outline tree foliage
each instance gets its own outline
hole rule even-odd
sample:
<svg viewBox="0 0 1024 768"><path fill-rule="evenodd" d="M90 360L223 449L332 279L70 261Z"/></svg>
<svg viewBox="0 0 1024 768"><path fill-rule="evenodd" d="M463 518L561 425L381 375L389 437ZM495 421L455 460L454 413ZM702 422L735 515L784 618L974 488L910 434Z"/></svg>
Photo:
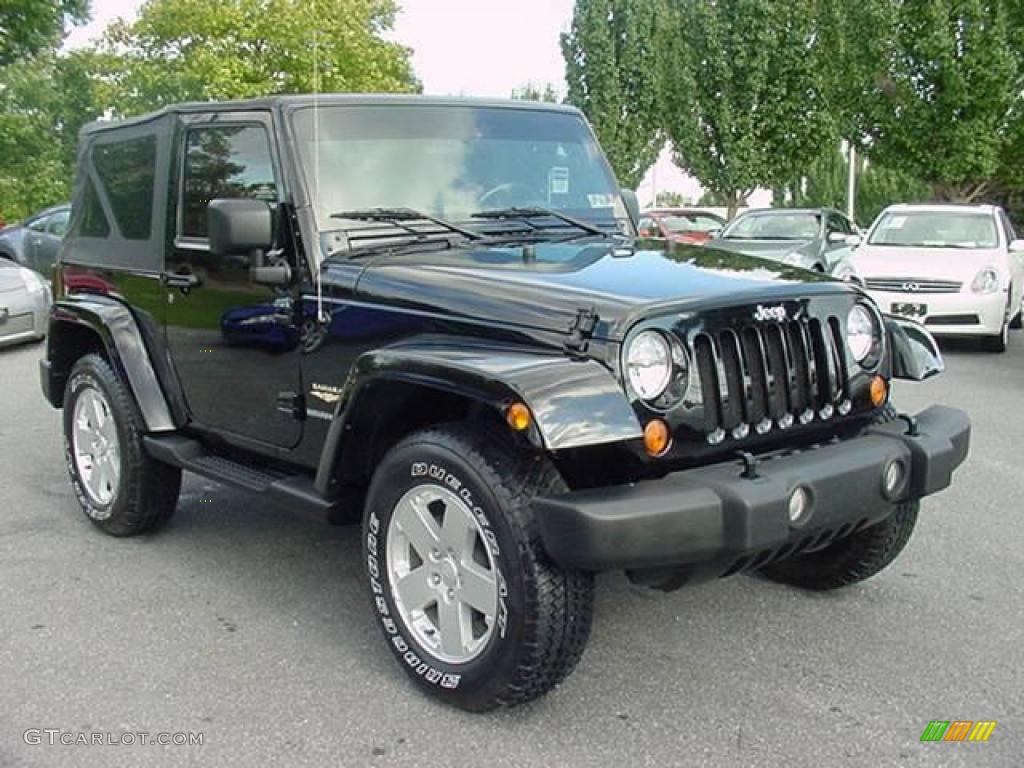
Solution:
<svg viewBox="0 0 1024 768"><path fill-rule="evenodd" d="M0 5L0 66L5 66L20 60L55 48L63 38L68 24L81 23L88 18L89 0L4 0Z"/></svg>
<svg viewBox="0 0 1024 768"><path fill-rule="evenodd" d="M657 57L655 42L659 19L660 0L577 0L570 30L561 37L562 54L565 60L569 102L583 110L593 127L621 184L633 188L639 184L647 170L656 160L664 141L657 108Z"/></svg>
<svg viewBox="0 0 1024 768"><path fill-rule="evenodd" d="M856 129L862 149L885 166L928 182L938 198L968 201L983 195L999 171L1009 169L1006 154L1020 137L1021 71L1024 13L1018 0L861 0L855 4L836 4L846 58L832 64L835 99ZM851 84L845 88L838 84L845 80Z"/></svg>
<svg viewBox="0 0 1024 768"><path fill-rule="evenodd" d="M104 75L113 90L117 111L130 114L181 101L234 99L272 94L314 92L417 91L421 86L412 72L409 49L383 38L394 22L396 7L394 0L147 0L134 23L116 22L108 31L98 52L105 57Z"/></svg>
<svg viewBox="0 0 1024 768"><path fill-rule="evenodd" d="M552 83L547 83L540 85L530 82L512 91L511 98L515 100L536 101L540 102L559 103L562 99Z"/></svg>
<svg viewBox="0 0 1024 768"><path fill-rule="evenodd" d="M829 110L819 69L821 52L811 0L790 0L784 4L769 0L668 0L670 10L662 29L661 103L664 125L673 146L675 162L726 203L730 214L758 187L769 186L791 179L795 169L806 167L834 142L835 122Z"/></svg>

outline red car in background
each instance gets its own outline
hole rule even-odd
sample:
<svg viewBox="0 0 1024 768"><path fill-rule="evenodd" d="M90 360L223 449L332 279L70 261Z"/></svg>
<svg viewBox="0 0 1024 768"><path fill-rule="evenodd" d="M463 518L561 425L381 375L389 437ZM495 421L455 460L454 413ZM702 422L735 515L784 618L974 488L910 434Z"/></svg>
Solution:
<svg viewBox="0 0 1024 768"><path fill-rule="evenodd" d="M691 244L705 244L713 234L724 227L726 220L714 213L699 209L664 208L646 211L640 215L639 230L641 237L661 238L676 242Z"/></svg>

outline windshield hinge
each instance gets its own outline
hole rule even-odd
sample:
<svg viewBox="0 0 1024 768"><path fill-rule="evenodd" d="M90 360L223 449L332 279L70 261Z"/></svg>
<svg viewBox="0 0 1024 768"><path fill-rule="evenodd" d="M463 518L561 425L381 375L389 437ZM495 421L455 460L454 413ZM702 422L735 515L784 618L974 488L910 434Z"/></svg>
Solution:
<svg viewBox="0 0 1024 768"><path fill-rule="evenodd" d="M564 345L566 351L573 355L582 355L587 351L588 343L591 338L599 320L599 317L594 308L579 308L569 330L569 336Z"/></svg>

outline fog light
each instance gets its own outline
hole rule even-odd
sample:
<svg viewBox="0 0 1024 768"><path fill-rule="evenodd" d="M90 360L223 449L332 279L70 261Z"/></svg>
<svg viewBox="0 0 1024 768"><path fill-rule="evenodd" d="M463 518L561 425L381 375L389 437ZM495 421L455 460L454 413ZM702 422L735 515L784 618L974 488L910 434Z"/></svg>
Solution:
<svg viewBox="0 0 1024 768"><path fill-rule="evenodd" d="M788 513L791 524L795 526L803 524L809 516L811 503L811 499L809 491L803 487L799 487L793 491L790 497L788 505Z"/></svg>
<svg viewBox="0 0 1024 768"><path fill-rule="evenodd" d="M883 488L886 496L892 499L897 496L903 485L906 475L904 464L898 460L894 460L887 465L883 477Z"/></svg>
<svg viewBox="0 0 1024 768"><path fill-rule="evenodd" d="M521 432L529 428L531 421L531 415L527 406L519 401L509 406L506 412L506 421L513 430Z"/></svg>
<svg viewBox="0 0 1024 768"><path fill-rule="evenodd" d="M653 457L658 457L663 455L668 451L671 442L670 437L670 431L668 425L663 421L659 419L654 419L648 422L644 428L644 447L648 454Z"/></svg>
<svg viewBox="0 0 1024 768"><path fill-rule="evenodd" d="M872 403L874 407L879 407L886 402L888 395L888 386L886 380L880 376L876 376L872 378L870 386L870 395Z"/></svg>

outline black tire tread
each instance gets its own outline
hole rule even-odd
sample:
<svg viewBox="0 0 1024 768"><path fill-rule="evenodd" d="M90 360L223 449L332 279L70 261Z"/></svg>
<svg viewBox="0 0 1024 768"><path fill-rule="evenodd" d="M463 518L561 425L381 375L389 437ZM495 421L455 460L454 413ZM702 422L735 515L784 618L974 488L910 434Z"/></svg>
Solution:
<svg viewBox="0 0 1024 768"><path fill-rule="evenodd" d="M822 591L844 587L866 580L886 568L905 548L915 527L919 509L919 501L912 501L897 506L892 515L883 521L845 538L821 550L773 563L761 569L760 573L770 580L809 590ZM890 402L876 417L876 423L888 423L898 418L898 412Z"/></svg>
<svg viewBox="0 0 1024 768"><path fill-rule="evenodd" d="M122 446L122 472L128 483L122 490L123 498L116 501L120 508L107 520L97 520L87 514L88 519L107 533L117 537L133 536L154 531L164 524L174 513L180 492L181 470L153 459L146 452L143 446L144 424L133 397L107 360L97 354L87 354L76 362L68 379L69 383L80 373L86 373L99 382L107 395L115 417L124 429L127 439ZM65 433L65 457L75 486L70 437ZM82 493L76 486L76 494L83 505ZM67 396L64 407L74 407Z"/></svg>

